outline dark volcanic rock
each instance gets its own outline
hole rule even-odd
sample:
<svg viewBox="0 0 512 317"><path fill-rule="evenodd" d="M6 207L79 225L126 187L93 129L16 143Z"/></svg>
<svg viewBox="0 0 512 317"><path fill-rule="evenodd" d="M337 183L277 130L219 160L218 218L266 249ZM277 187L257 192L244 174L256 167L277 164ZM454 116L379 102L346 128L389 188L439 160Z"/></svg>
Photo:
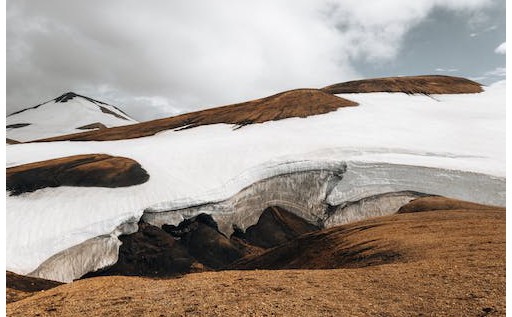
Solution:
<svg viewBox="0 0 512 317"><path fill-rule="evenodd" d="M124 275L158 277L170 277L185 273L224 268L245 255L241 250L218 230L215 221L208 215L202 214L193 218L185 220L177 226L165 225L161 228L139 221L139 230L135 233L118 237L122 242L117 263L110 267L99 271L86 274L83 278L110 275Z"/></svg>
<svg viewBox="0 0 512 317"><path fill-rule="evenodd" d="M234 236L243 240L249 244L264 248L271 248L277 246L293 239L300 235L310 232L319 230L320 228L289 212L280 207L268 207L262 214L256 224L248 228L245 233L238 230L235 231Z"/></svg>
<svg viewBox="0 0 512 317"><path fill-rule="evenodd" d="M22 142L13 139L7 138L6 139L6 143L9 144L18 144Z"/></svg>
<svg viewBox="0 0 512 317"><path fill-rule="evenodd" d="M9 288L26 292L33 292L37 291L50 289L63 284L64 283L44 279L26 276L7 271L6 274L6 287Z"/></svg>
<svg viewBox="0 0 512 317"><path fill-rule="evenodd" d="M14 124L11 124L6 126L7 129L12 129L25 127L31 125L31 123L18 123Z"/></svg>
<svg viewBox="0 0 512 317"><path fill-rule="evenodd" d="M234 243L219 231L217 225L210 215L201 214L193 218L185 220L177 226L165 225L161 228L176 238L180 238L180 242L197 261L208 267L215 269L220 269L225 267L229 264L240 258L244 255L243 251Z"/></svg>
<svg viewBox="0 0 512 317"><path fill-rule="evenodd" d="M187 251L185 247L177 240L161 229L140 221L138 232L128 235L123 235L118 238L124 243L120 246L118 262L109 268L95 272L89 273L83 278L105 275L125 275L138 276L165 277L174 276L178 274L189 272L195 260Z"/></svg>
<svg viewBox="0 0 512 317"><path fill-rule="evenodd" d="M54 99L55 102L65 103L66 102L78 96L80 96L79 95L73 92L68 92Z"/></svg>
<svg viewBox="0 0 512 317"><path fill-rule="evenodd" d="M95 123L90 124L79 127L77 129L85 130L94 129L106 129L107 127L103 124L99 122L95 122Z"/></svg>
<svg viewBox="0 0 512 317"><path fill-rule="evenodd" d="M16 274L12 272L6 271L6 302L9 303L17 301L25 298L31 296L37 292L50 289L58 286L64 283L49 280L21 275Z"/></svg>
<svg viewBox="0 0 512 317"><path fill-rule="evenodd" d="M12 167L7 169L7 179L6 184L7 190L11 191L11 195L18 195L27 192L32 192L38 189L47 187L70 186L93 187L122 187L142 184L148 180L149 176L145 170L135 161L131 159L122 157L117 157L101 154L89 154L85 155L79 155L55 159L33 163Z"/></svg>

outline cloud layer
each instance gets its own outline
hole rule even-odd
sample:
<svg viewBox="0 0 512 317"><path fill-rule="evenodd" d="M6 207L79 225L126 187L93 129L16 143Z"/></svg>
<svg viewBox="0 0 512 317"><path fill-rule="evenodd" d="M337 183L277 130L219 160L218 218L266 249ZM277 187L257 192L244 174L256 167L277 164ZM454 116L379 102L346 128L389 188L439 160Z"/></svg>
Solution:
<svg viewBox="0 0 512 317"><path fill-rule="evenodd" d="M506 42L504 42L498 46L495 50L494 52L498 54L506 54Z"/></svg>
<svg viewBox="0 0 512 317"><path fill-rule="evenodd" d="M143 120L201 108L247 100L298 87L320 87L361 76L353 66L353 60L382 61L391 60L399 54L404 36L412 28L426 18L432 10L437 8L465 12L477 12L489 4L491 0L385 0L257 1L247 2L222 0L218 1L80 1L43 1L11 1L7 3L7 108L8 113L54 97L66 91L71 90L119 105L134 117Z"/></svg>

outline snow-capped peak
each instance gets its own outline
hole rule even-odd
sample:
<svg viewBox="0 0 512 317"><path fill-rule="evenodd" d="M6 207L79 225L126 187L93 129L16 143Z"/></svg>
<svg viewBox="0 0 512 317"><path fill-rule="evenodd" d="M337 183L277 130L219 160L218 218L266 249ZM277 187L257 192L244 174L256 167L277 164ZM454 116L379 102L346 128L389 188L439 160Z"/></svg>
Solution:
<svg viewBox="0 0 512 317"><path fill-rule="evenodd" d="M10 139L23 142L43 138L79 132L92 129L98 129L131 124L138 123L118 108L101 101L96 100L73 92L67 92L56 98L36 106L18 111L7 116L7 138Z"/></svg>

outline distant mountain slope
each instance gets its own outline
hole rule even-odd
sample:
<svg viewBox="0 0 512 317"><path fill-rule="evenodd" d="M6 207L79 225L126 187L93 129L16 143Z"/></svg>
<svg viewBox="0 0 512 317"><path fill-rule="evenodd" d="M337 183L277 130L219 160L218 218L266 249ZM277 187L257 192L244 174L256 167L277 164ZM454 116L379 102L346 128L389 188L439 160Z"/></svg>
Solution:
<svg viewBox="0 0 512 317"><path fill-rule="evenodd" d="M133 119L116 107L88 97L76 94L72 92L68 92L52 100L36 106L18 111L7 116L6 122L7 138L17 141L31 141L37 139L58 136L82 131L85 129L105 128L138 123Z"/></svg>
<svg viewBox="0 0 512 317"><path fill-rule="evenodd" d="M246 102L198 111L167 118L143 122L136 125L120 127L98 131L92 131L50 138L41 141L58 141L67 140L86 141L95 140L99 141L129 139L150 136L162 131L176 129L194 128L200 126L220 123L233 124L237 128L250 124L281 120L288 118L298 117L303 118L335 111L339 108L357 106L358 103L323 92L317 89L295 89L259 99Z"/></svg>
<svg viewBox="0 0 512 317"><path fill-rule="evenodd" d="M222 123L233 124L238 128L246 125L297 117L303 118L328 113L343 107L357 106L359 102L355 102L348 96L341 96L337 94L384 92L402 92L410 95L415 94L429 95L434 94L458 94L483 92L481 84L464 78L457 77L434 75L422 75L420 76L412 76L377 78L353 81L336 84L320 89L298 89L287 91L263 98L242 103L223 106L140 123L136 125L84 132L42 139L37 141L61 141L65 140L86 141L100 141L130 139L154 135L159 132L167 130L191 128L205 125Z"/></svg>

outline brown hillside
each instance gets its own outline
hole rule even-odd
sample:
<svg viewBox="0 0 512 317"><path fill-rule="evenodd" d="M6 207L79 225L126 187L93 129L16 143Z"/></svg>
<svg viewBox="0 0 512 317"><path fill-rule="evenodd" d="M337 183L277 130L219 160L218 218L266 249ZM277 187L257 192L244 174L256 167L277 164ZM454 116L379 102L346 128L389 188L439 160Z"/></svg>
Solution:
<svg viewBox="0 0 512 317"><path fill-rule="evenodd" d="M6 139L6 143L9 144L18 144L22 142L13 139L7 138Z"/></svg>
<svg viewBox="0 0 512 317"><path fill-rule="evenodd" d="M147 172L135 161L131 159L122 157L115 157L103 154L86 154L54 159L7 168L6 173L6 186L12 195L18 195L25 192L32 192L38 189L49 187L67 186L96 187L120 187L136 185L146 182L149 178Z"/></svg>
<svg viewBox="0 0 512 317"><path fill-rule="evenodd" d="M426 197L423 197L413 200L399 209L398 213L405 213L418 212L440 210L469 210L467 209L476 210L504 210L504 208L500 207L479 204L455 199L448 198L440 196L430 196Z"/></svg>
<svg viewBox="0 0 512 317"><path fill-rule="evenodd" d="M150 136L162 131L176 129L192 128L197 126L222 123L233 124L239 128L245 125L296 117L302 118L334 111L341 107L357 106L357 103L314 89L298 89L281 93L264 98L242 103L224 106L180 115L173 117L149 121L131 125L110 128L99 131L91 131L49 138L35 141L39 142L69 140L80 141L89 141L94 140L98 141L128 139Z"/></svg>
<svg viewBox="0 0 512 317"><path fill-rule="evenodd" d="M25 276L16 274L12 272L6 271L6 293L7 297L6 299L7 303L17 301L23 298L30 296L39 291L50 289L63 284L63 283L32 277Z"/></svg>
<svg viewBox="0 0 512 317"><path fill-rule="evenodd" d="M387 92L400 92L408 94L450 94L473 93L479 93L483 91L480 84L465 78L439 75L424 75L420 76L391 77L359 80L340 83L332 85L322 88L323 91L333 94L356 93Z"/></svg>
<svg viewBox="0 0 512 317"><path fill-rule="evenodd" d="M273 316L501 316L505 315L505 212L501 210L466 210L407 213L377 218L301 236L296 252L274 263L278 268L293 267L311 267L315 270L284 270L227 271L190 274L178 279L151 279L135 277L100 277L82 280L55 288L7 305L7 316L47 315L72 316L185 316ZM285 254L284 249L279 247L267 252L267 260L259 263L269 264L268 253ZM385 261L379 261L379 254L394 254ZM346 267L333 269L317 269L337 266Z"/></svg>
<svg viewBox="0 0 512 317"><path fill-rule="evenodd" d="M95 122L95 123L90 124L79 127L77 129L83 130L98 129L106 129L107 127L103 124L99 122Z"/></svg>

